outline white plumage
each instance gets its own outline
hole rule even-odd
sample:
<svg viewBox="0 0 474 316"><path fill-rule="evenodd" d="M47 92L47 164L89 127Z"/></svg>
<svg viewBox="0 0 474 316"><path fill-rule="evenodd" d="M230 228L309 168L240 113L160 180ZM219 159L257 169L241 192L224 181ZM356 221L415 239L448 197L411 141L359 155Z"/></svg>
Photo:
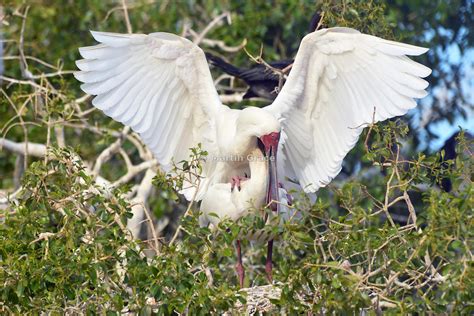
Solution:
<svg viewBox="0 0 474 316"><path fill-rule="evenodd" d="M425 88L429 85L423 78L431 73L430 69L409 59L404 55L419 55L425 53L428 49L376 38L348 28L333 28L321 30L310 34L303 39L287 82L274 102L266 109L282 121L283 140L280 145L279 167L280 173L297 180L306 192L314 192L326 185L340 172L343 159L357 141L363 127L369 123L381 121L404 114L417 105L413 98L421 98L426 95Z"/></svg>
<svg viewBox="0 0 474 316"><path fill-rule="evenodd" d="M231 177L242 176L250 172L248 162L228 161L227 157L235 156L246 157L257 145L257 139L274 132L281 134L278 150L278 181L289 187L294 187L294 180L307 192L314 192L327 184L339 173L343 159L357 141L364 125L404 114L417 105L413 98L423 98L428 83L422 79L430 74L430 69L405 57L425 53L427 49L377 38L348 28L331 28L317 31L304 37L298 50L292 70L281 92L272 104L264 108L247 108L241 111L228 108L220 103L203 51L187 39L169 33L135 34L92 32L93 37L102 44L79 49L83 59L76 62L80 72L75 73L76 78L84 83L81 87L85 92L96 95L92 104L112 118L129 126L140 135L165 170L170 170L173 161L177 162L188 158L190 148L200 144L210 154L204 165L201 184L196 199L203 199L210 185L228 183ZM182 191L189 200L194 194L194 188Z"/></svg>

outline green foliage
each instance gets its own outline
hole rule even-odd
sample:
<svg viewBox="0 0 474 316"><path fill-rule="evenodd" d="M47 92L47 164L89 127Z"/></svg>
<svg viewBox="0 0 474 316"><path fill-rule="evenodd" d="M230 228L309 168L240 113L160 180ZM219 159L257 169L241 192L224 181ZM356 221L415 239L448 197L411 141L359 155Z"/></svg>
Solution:
<svg viewBox="0 0 474 316"><path fill-rule="evenodd" d="M42 161L32 164L23 178L23 189L18 205L13 205L0 228L0 282L2 286L0 297L5 304L4 310L16 313L23 311L61 312L78 310L94 312L131 310L136 312L148 310L145 301L156 300L159 310L167 312L191 310L204 313L228 309L239 296L232 282L227 282L227 278L233 269L224 269L225 274L219 272L218 265L221 259L212 252L228 254L224 259L231 260L231 240L216 249L209 239L209 229L200 229L193 217L184 218L185 231L189 231L178 246L163 246L158 256L147 258L144 254L143 245L133 240L125 227L127 218L130 217L129 206L117 192L108 192L95 184L85 173L83 167L70 150L53 149L47 162ZM214 279L219 285L209 287L203 268L208 266L217 267ZM222 233L216 243L221 245Z"/></svg>
<svg viewBox="0 0 474 316"><path fill-rule="evenodd" d="M344 1L342 7L339 1L322 1L320 4L319 10L325 13L324 18L324 23L329 27L341 26L342 27L350 27L358 30L364 33L370 34L390 39L393 39L393 23L386 18L385 11L385 6L379 1L366 1L348 0L350 1Z"/></svg>
<svg viewBox="0 0 474 316"><path fill-rule="evenodd" d="M177 199L177 194L172 194L183 190L183 188L190 188L191 186L198 187L201 180L202 168L202 163L206 158L208 154L207 151L203 150L200 143L194 148L190 148L189 160L183 160L177 163L173 163L171 170L167 173L161 171L153 180L153 184L172 195L176 201Z"/></svg>
<svg viewBox="0 0 474 316"><path fill-rule="evenodd" d="M405 313L426 310L436 312L468 312L471 307L473 289L472 248L474 218L473 213L472 182L465 170L472 170L472 161L467 154L472 143L459 149L460 157L446 168L437 157L420 157L412 161L398 159L397 126L393 123L381 128L374 127L368 155L375 154L369 159L387 172L386 189L376 191L357 181L347 183L341 188L326 189L314 206L300 198L294 204L303 214L302 222L289 222L280 227L262 221L261 216L247 217L235 223L223 221L215 231L198 227L196 211L182 219L182 240L176 244L162 243L156 256L145 257L147 243L132 241L125 227L130 207L117 191L108 192L93 182L73 152L68 149L52 149L47 161L32 163L23 179L23 191L0 227L0 281L3 285L0 296L6 310L18 313L25 310L58 312L73 309L96 311L156 311L167 314L175 311L202 314L231 310L238 299L245 302L245 295L238 291L233 269L235 240L261 229L278 237L275 276L282 288L281 299L272 301L276 307L291 313L310 310L342 312L355 311L377 305L380 300L393 311ZM426 177L449 174L453 181L453 191L446 193L433 186L425 191L423 205L416 210L418 217L415 222L411 216L406 225L395 224L386 209L407 192L418 189L417 184L426 182ZM255 244L248 253L247 274L253 285L265 284L263 266L264 246ZM344 211L333 209L335 200ZM410 204L409 198L400 202Z"/></svg>

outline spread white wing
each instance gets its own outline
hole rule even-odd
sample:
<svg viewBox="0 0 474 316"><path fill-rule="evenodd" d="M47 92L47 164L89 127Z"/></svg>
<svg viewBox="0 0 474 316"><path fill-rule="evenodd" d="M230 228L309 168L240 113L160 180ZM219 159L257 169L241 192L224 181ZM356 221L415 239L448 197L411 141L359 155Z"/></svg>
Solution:
<svg viewBox="0 0 474 316"><path fill-rule="evenodd" d="M170 170L173 161L177 163L189 157L189 149L201 143L204 149L211 153L216 151L215 119L224 107L220 102L214 86L204 53L200 48L188 40L170 33L136 34L121 34L101 32L91 32L94 38L102 44L80 48L80 54L84 59L77 61L77 66L81 71L75 73L75 77L84 83L81 87L85 92L97 96L92 100L93 105L115 120L129 126L140 135L165 170ZM212 169L212 164L205 164L203 174L207 182ZM187 198L193 197L193 189L184 191Z"/></svg>
<svg viewBox="0 0 474 316"><path fill-rule="evenodd" d="M431 73L430 69L409 59L406 55L419 55L425 53L427 49L377 38L348 28L331 28L314 32L304 37L297 53L293 67L283 88L273 104L265 108L279 118L282 123L282 135L279 153L279 176L290 188L292 184L285 179L296 180L308 192L314 192L327 184L340 172L343 159L357 141L364 124L372 123L375 109L375 122L404 114L417 105L413 98L421 98L426 95L425 88L429 85L423 78Z"/></svg>

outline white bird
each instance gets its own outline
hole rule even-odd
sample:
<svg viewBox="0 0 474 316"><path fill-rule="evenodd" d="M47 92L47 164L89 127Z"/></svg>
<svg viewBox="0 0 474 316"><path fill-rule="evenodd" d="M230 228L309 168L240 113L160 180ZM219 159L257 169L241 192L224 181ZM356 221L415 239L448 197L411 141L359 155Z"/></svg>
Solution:
<svg viewBox="0 0 474 316"><path fill-rule="evenodd" d="M231 109L220 103L203 51L189 40L169 33L135 34L121 34L101 32L90 32L100 45L80 48L80 53L84 59L76 61L80 71L75 73L75 77L84 83L81 87L85 92L96 96L91 103L110 117L129 126L140 135L165 170L170 171L173 161L180 161L188 158L190 148L200 144L208 153L208 158L204 163L199 188L191 187L181 192L189 199L203 200L202 207L219 215L237 218L250 210L248 201L252 199L260 204L279 200L278 184L294 189L297 183L305 192L314 192L326 185L340 172L343 159L357 141L364 125L402 115L417 105L413 98L424 98L428 84L423 78L431 73L430 69L409 59L406 55L419 55L425 53L427 49L370 36L349 28L336 27L317 31L305 36L301 43L291 71L282 90L272 104L264 108L250 107L239 110ZM231 159L254 154L259 142L269 163L259 167L245 159ZM271 259L273 240L268 242L267 275L271 281ZM244 272L237 269L242 286ZM272 208L278 212L277 203L271 203ZM237 261L241 263L239 242Z"/></svg>
<svg viewBox="0 0 474 316"><path fill-rule="evenodd" d="M217 183L210 185L205 195L202 200L200 208L204 215L200 217L201 225L206 225L210 223L215 226L219 223L221 219L226 217L235 221L244 216L252 209L260 209L264 204L267 191L267 187L268 165L262 150L257 147L248 155L248 163L250 171L250 177L239 184L237 189L233 189L231 183ZM217 210L219 217L209 215ZM219 196L219 199L214 198Z"/></svg>

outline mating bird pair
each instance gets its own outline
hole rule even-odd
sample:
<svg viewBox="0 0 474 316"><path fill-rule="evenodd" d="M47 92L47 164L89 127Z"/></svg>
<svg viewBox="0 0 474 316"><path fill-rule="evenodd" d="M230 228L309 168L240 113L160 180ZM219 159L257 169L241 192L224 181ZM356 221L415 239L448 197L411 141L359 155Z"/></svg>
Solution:
<svg viewBox="0 0 474 316"><path fill-rule="evenodd" d="M139 134L166 172L172 170L172 161L187 160L190 149L200 144L210 157L253 156L267 159L237 161L230 159L207 159L202 167L199 187L190 185L181 192L186 198L201 201L202 221L217 224L218 218L208 215L212 213L235 220L251 211L269 204L273 211L279 212L280 191L279 186L313 192L326 185L340 172L343 159L357 141L364 125L402 115L416 106L415 98L424 98L428 84L423 78L431 73L430 69L405 57L423 54L427 49L370 36L349 28L336 27L314 31L303 38L290 73L283 88L272 104L262 108L248 107L241 110L231 109L220 102L204 53L200 48L185 38L170 33L126 34L90 32L99 45L80 48L82 59L76 62L80 70L74 76L85 84L80 86L85 92L97 96L92 100L93 105L114 119L130 127ZM268 279L272 279L272 254L273 240L269 240L266 268ZM242 286L244 278L239 242L237 242L237 272Z"/></svg>

